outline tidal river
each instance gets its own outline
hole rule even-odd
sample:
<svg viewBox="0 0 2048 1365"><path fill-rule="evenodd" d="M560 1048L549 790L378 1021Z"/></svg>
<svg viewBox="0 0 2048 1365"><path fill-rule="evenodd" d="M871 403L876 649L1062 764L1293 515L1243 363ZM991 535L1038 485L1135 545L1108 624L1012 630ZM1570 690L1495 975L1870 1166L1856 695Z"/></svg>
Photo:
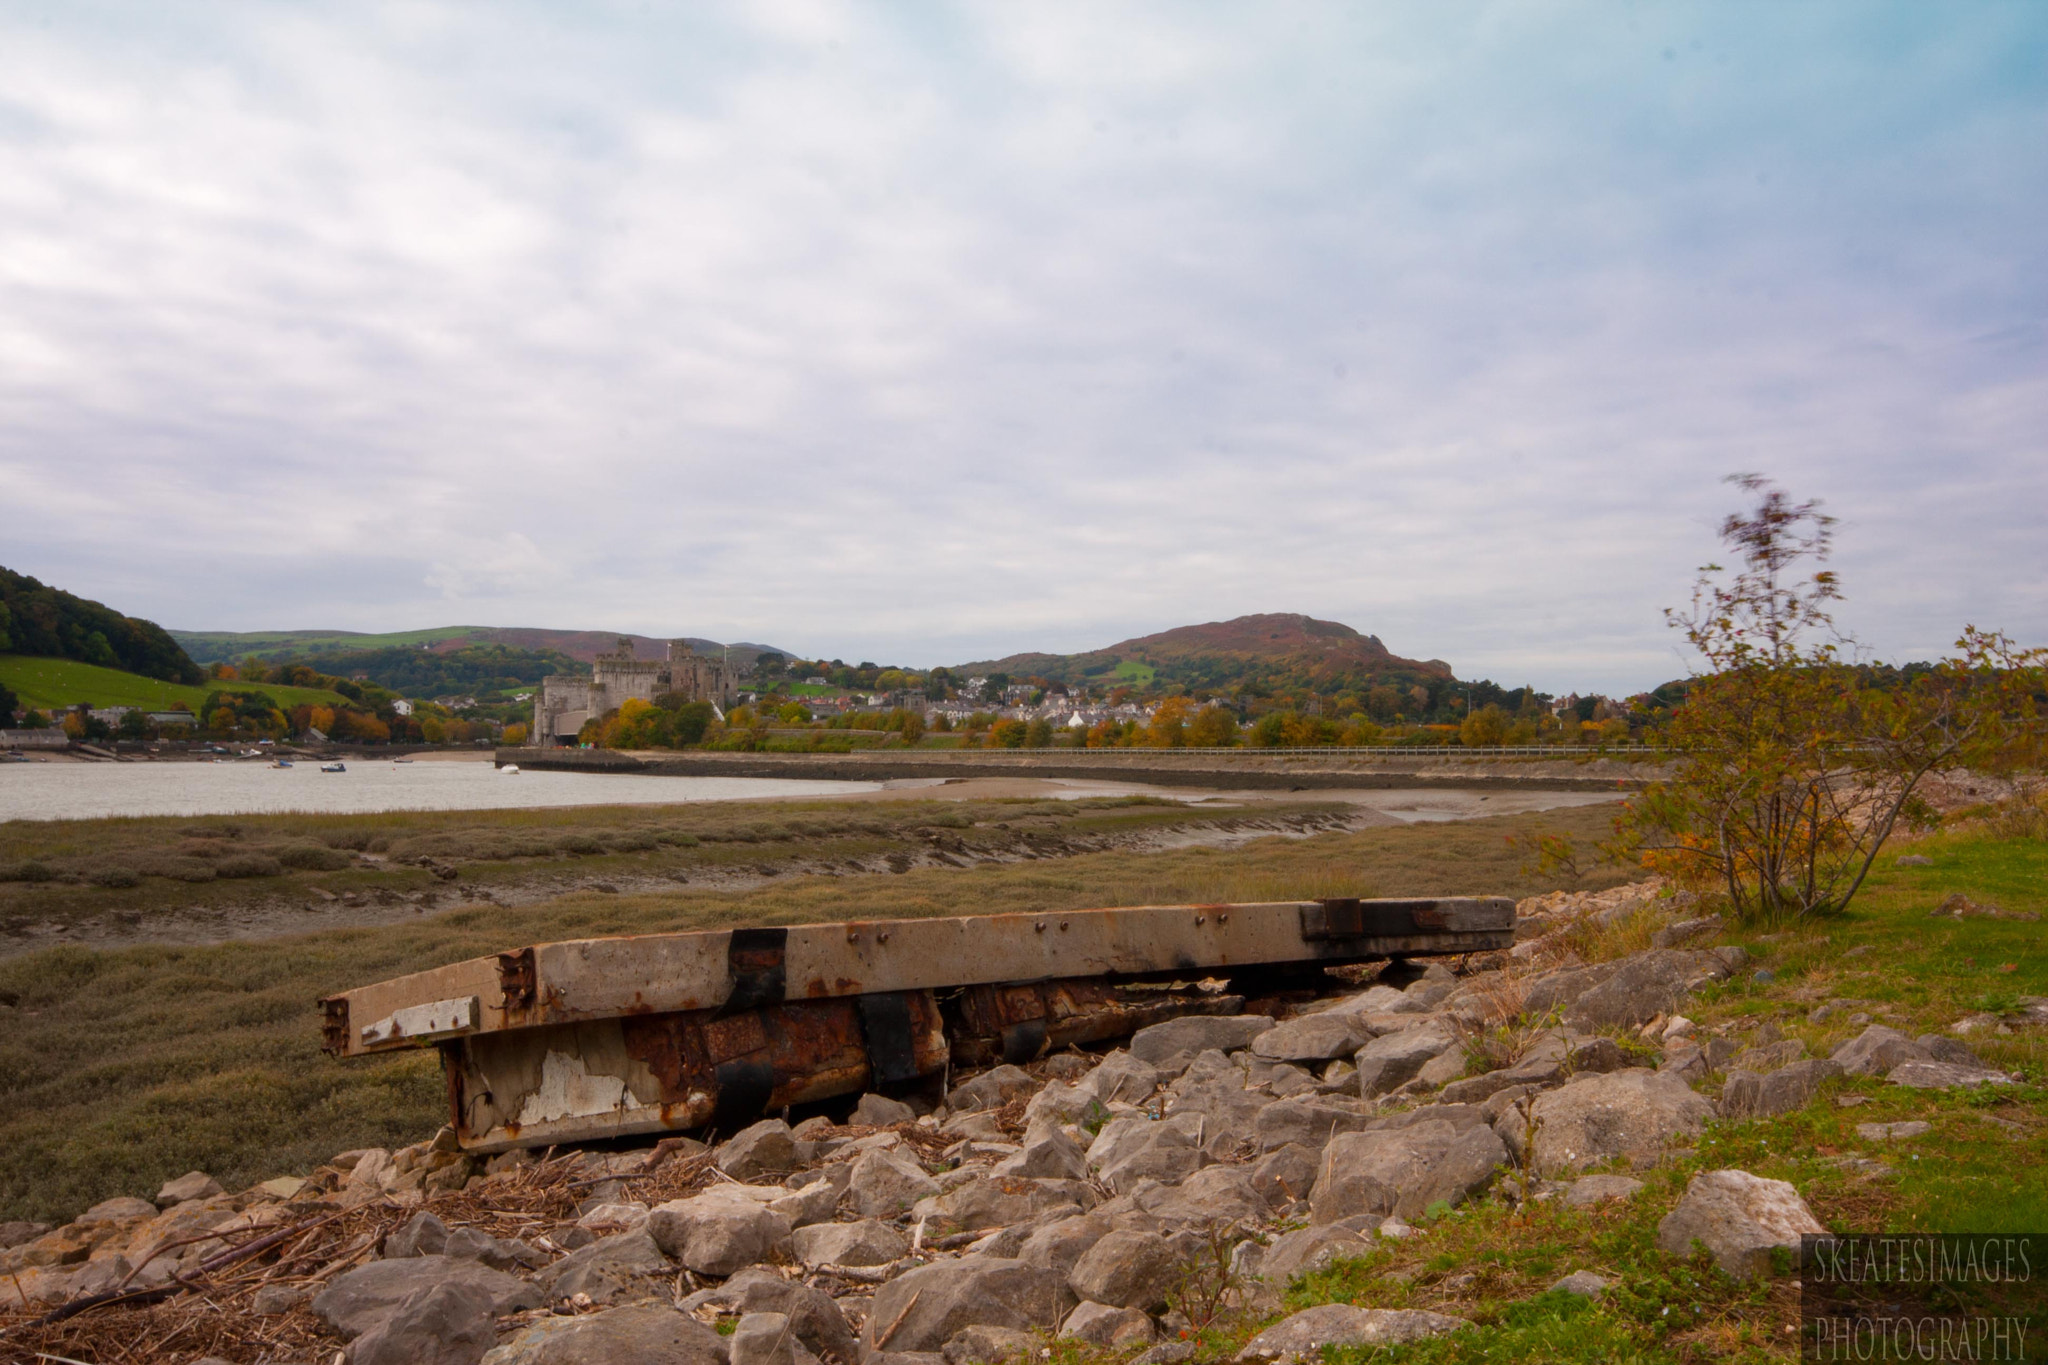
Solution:
<svg viewBox="0 0 2048 1365"><path fill-rule="evenodd" d="M503 773L487 761L423 761L407 763L370 759L348 761L344 773L323 773L318 763L305 761L280 769L259 761L131 763L0 763L0 819L56 820L125 816L191 816L288 812L359 813L399 810L462 810L600 805L647 805L754 798L803 798L877 791L882 783L768 778L680 777L549 772Z"/></svg>

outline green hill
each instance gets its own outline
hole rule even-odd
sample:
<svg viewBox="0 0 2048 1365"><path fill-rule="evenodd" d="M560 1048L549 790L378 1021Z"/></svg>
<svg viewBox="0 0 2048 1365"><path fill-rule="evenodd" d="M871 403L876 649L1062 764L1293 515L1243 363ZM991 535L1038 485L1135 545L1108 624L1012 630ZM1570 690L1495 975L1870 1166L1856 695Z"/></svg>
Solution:
<svg viewBox="0 0 2048 1365"><path fill-rule="evenodd" d="M0 566L0 652L73 660L173 683L196 685L204 679L201 670L169 634L156 623L127 615Z"/></svg>
<svg viewBox="0 0 2048 1365"><path fill-rule="evenodd" d="M47 711L83 703L96 707L125 706L167 711L179 703L197 713L211 690L221 687L266 694L284 710L301 703L343 707L350 704L336 692L315 688L233 682L201 686L188 686L66 659L18 655L0 655L0 684L16 694L21 707Z"/></svg>
<svg viewBox="0 0 2048 1365"><path fill-rule="evenodd" d="M447 641L465 641L490 634L486 627L450 626L412 631L381 633L364 633L329 630L290 630L243 632L171 630L170 635L200 664L238 661L251 654L268 659L305 657L317 652L378 650L387 648L431 646Z"/></svg>

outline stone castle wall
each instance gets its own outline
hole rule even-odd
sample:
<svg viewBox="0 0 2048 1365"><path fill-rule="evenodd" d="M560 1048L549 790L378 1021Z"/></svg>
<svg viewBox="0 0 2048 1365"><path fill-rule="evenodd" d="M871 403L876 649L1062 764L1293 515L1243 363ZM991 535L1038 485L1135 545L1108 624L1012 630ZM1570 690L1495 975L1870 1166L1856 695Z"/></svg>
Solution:
<svg viewBox="0 0 2048 1365"><path fill-rule="evenodd" d="M544 679L535 695L532 743L542 746L572 744L586 721L601 717L632 699L652 702L670 694L680 694L690 701L710 701L722 710L731 707L736 691L733 673L724 661L698 655L684 640L670 641L664 660L638 660L629 639L621 639L617 650L598 654L588 679L554 675Z"/></svg>

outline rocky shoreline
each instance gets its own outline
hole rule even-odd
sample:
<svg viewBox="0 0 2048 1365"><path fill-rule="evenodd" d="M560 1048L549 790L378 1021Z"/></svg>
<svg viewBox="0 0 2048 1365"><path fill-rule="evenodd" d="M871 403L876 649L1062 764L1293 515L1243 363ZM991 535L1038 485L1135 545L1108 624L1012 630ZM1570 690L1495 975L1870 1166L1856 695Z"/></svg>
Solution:
<svg viewBox="0 0 2048 1365"><path fill-rule="evenodd" d="M75 1355L107 1340L164 1342L148 1359L459 1365L580 1365L624 1360L719 1365L962 1365L1042 1355L1056 1338L1149 1365L1193 1359L1199 1330L1225 1318L1242 1325L1238 1361L1316 1359L1321 1346L1396 1343L1468 1329L1454 1313L1323 1303L1284 1315L1283 1293L1298 1277L1389 1244L1428 1243L1434 1219L1476 1200L1596 1207L1649 1197L1643 1177L1696 1143L1706 1124L1767 1117L1804 1107L1830 1077L1862 1075L1924 1090L2009 1084L1956 1037L1906 1034L1848 1013L1862 1030L1821 1058L1770 1027L1709 1029L1684 1015L1690 995L1752 967L1739 946L1691 948L1720 929L1650 882L1593 894L1553 894L1520 903L1516 947L1263 1014L1182 1018L1142 1030L1108 1055L1062 1054L957 1079L941 1100L867 1094L844 1115L762 1121L711 1147L680 1137L647 1148L469 1156L447 1132L405 1149L345 1151L315 1171L230 1193L197 1171L143 1198L109 1199L60 1228L0 1224L0 1350ZM1723 1273L1753 1281L1821 1224L1793 1184L1721 1168L1696 1173L1657 1224L1657 1246L1679 1258L1702 1246ZM1602 961L1588 949L1617 926L1645 932L1650 946ZM1963 1020L1957 1030L2040 1025L2048 1005L2028 1001L2018 1018ZM1579 1265L1552 1288L1598 1297L1611 1283Z"/></svg>

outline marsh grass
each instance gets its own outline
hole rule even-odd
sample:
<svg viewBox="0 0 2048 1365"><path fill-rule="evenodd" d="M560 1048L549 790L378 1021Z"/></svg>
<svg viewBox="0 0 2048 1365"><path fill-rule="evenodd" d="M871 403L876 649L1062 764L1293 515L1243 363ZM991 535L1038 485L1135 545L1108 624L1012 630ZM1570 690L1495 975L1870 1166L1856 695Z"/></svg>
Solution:
<svg viewBox="0 0 2048 1365"><path fill-rule="evenodd" d="M319 1053L318 997L338 990L519 945L560 938L726 926L1144 904L1304 898L1318 895L1531 894L1553 888L1524 875L1506 836L1540 828L1603 829L1609 817L1596 806L1530 816L1257 841L1230 849L1189 848L1150 854L1112 852L894 875L788 877L749 893L579 894L519 909L481 902L397 925L205 947L56 948L0 961L0 1218L64 1219L113 1194L151 1194L164 1179L202 1168L232 1187L312 1168L341 1149L419 1141L443 1122L445 1098L433 1053L342 1062ZM705 829L728 832L802 820L821 831L891 818L872 807L850 814L832 808L755 806L745 813L716 813ZM1035 813L1025 806L931 812L1015 824ZM1067 823L1152 813L1140 806L1043 816ZM420 826L402 819L354 817L347 827L410 833ZM610 831L581 811L543 813L597 836ZM544 829L540 813L520 812L502 827Z"/></svg>

